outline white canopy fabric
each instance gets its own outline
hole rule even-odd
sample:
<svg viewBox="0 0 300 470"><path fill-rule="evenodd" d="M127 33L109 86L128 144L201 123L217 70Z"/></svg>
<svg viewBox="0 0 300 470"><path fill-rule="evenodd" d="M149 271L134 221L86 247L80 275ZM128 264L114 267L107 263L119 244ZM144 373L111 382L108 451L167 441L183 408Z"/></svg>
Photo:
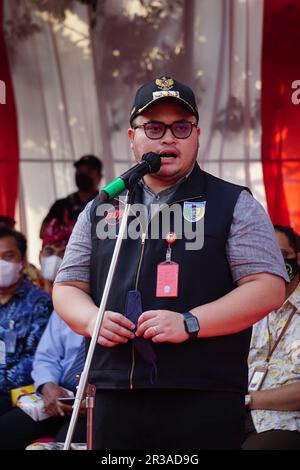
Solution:
<svg viewBox="0 0 300 470"><path fill-rule="evenodd" d="M129 111L136 88L146 81L163 74L169 74L193 87L198 101L201 132L199 163L203 169L230 181L248 186L256 197L265 205L265 200L260 151L260 66L262 31L263 2L259 0L195 0L171 2L161 1L161 10L147 10L139 0L109 0L97 14L97 28L90 32L88 7L72 1L72 11L67 12L64 22L60 23L45 12L33 12L32 17L41 30L17 43L16 53L9 53L17 106L20 148L21 179L17 220L19 227L29 238L29 259L37 265L40 247L39 230L41 222L54 200L67 195L75 189L73 162L83 154L92 153L103 159L106 181L121 173L134 162L127 140L127 129L129 125ZM15 0L5 0L6 20L14 20L19 2ZM8 38L8 45L10 50L14 38Z"/></svg>
<svg viewBox="0 0 300 470"><path fill-rule="evenodd" d="M50 206L57 198L61 198L75 190L73 162L86 153L102 154L102 149L99 130L100 126L95 84L94 68L90 45L88 22L88 13L86 7L76 3L76 10L68 15L64 24L60 25L46 15L34 14L34 20L40 27L41 31L18 43L16 53L10 56L18 117L21 175L19 205L19 214L20 228L28 237L28 258L39 266L38 255L41 245L39 234L40 225ZM18 2L11 0L5 4L7 19L13 15Z"/></svg>

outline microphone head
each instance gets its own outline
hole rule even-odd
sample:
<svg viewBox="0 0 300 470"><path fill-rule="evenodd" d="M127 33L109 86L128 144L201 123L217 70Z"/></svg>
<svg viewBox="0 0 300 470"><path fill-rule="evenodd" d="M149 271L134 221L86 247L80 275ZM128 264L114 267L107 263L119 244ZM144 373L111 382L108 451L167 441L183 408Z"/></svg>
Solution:
<svg viewBox="0 0 300 470"><path fill-rule="evenodd" d="M154 173L158 172L161 166L161 157L157 154L153 152L150 152L143 154L142 159L142 161L148 162L147 163L149 167L149 173Z"/></svg>

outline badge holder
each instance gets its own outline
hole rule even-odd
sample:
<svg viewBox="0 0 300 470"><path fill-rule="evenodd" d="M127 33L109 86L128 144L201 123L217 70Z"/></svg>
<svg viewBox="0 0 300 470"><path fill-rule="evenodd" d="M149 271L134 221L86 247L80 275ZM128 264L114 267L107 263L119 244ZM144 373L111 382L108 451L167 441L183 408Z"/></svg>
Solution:
<svg viewBox="0 0 300 470"><path fill-rule="evenodd" d="M270 339L271 335L269 329L269 318L267 315L268 335L268 341L269 351L265 361L265 365L261 366L255 367L248 384L248 391L251 392L260 390L267 375L268 371L268 367L272 356L288 327L297 309L295 306L293 309L285 324L275 342L272 348L271 347Z"/></svg>
<svg viewBox="0 0 300 470"><path fill-rule="evenodd" d="M260 388L261 388L268 371L268 367L256 367L253 372L249 382L248 389L249 392L254 391L260 390Z"/></svg>
<svg viewBox="0 0 300 470"><path fill-rule="evenodd" d="M17 335L15 329L15 323L12 319L9 323L9 330L5 332L4 339L7 353L15 353L16 347L16 343Z"/></svg>
<svg viewBox="0 0 300 470"><path fill-rule="evenodd" d="M127 226L127 222L130 211L133 198L134 188L137 181L133 179L130 190L127 194L126 204L112 258L104 289L100 305L98 311L95 324L83 370L81 374L79 384L77 390L70 422L64 445L63 450L69 450L71 445L72 440L80 409L81 402L87 389L89 371L97 342L102 323L107 301L110 291L114 274L117 264L123 239ZM88 445L88 449L92 450L91 420L89 419L87 429Z"/></svg>
<svg viewBox="0 0 300 470"><path fill-rule="evenodd" d="M166 260L163 262L158 264L157 269L157 278L156 293L156 297L177 297L178 295L179 264L171 260L171 255L172 251L171 246L176 242L177 238L176 234L173 232L169 232L166 236L166 241L168 245L166 253Z"/></svg>

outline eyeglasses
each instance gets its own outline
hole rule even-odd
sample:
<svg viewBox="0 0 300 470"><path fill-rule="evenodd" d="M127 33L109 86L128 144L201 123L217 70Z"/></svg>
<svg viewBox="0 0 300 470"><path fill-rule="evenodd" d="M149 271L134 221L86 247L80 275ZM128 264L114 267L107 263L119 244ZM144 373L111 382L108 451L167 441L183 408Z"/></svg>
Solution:
<svg viewBox="0 0 300 470"><path fill-rule="evenodd" d="M169 125L159 121L150 121L140 125L134 127L134 129L143 128L145 133L148 138L153 140L160 139L165 135L167 129L169 128L175 138L182 139L186 139L191 135L193 127L197 127L197 124L189 121L184 120L176 121Z"/></svg>

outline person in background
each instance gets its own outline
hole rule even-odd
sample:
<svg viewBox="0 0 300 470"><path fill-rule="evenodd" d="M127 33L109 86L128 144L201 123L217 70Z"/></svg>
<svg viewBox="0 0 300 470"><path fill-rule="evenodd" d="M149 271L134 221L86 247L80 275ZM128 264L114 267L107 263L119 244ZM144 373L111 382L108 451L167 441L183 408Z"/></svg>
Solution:
<svg viewBox="0 0 300 470"><path fill-rule="evenodd" d="M23 234L9 228L0 228L0 415L11 409L10 390L22 386L32 384L31 374L33 357L38 343L48 321L53 308L50 296L38 287L32 284L24 274L27 242Z"/></svg>
<svg viewBox="0 0 300 470"><path fill-rule="evenodd" d="M27 260L28 259L25 259L24 266L24 273L26 276L31 282L39 287L41 287L40 276L40 272L38 268ZM15 228L16 221L10 217L1 215L0 218L0 228L8 228L12 230L16 229Z"/></svg>
<svg viewBox="0 0 300 470"><path fill-rule="evenodd" d="M12 230L14 229L16 223L15 220L8 216L0 215L0 229L3 228L8 228Z"/></svg>
<svg viewBox="0 0 300 470"><path fill-rule="evenodd" d="M243 450L282 450L289 449L300 450L300 245L299 236L289 227L275 225L276 236L283 256L290 281L286 288L286 299L282 306L254 325L249 356L249 394L245 397L248 410L246 424L246 433Z"/></svg>
<svg viewBox="0 0 300 470"><path fill-rule="evenodd" d="M64 442L72 411L72 406L64 404L57 398L69 396L67 390L72 391L75 395L77 383L76 375L80 375L83 369L85 357L85 345L84 338L73 331L66 324L57 314L53 312L37 348L33 364L32 376L37 391L41 393L45 406L45 411L49 414L49 418L41 421L35 421L19 408L15 408L0 417L0 449L23 449L33 441L43 438L52 438L59 442ZM73 442L86 442L86 410L83 402L81 412L74 435Z"/></svg>
<svg viewBox="0 0 300 470"><path fill-rule="evenodd" d="M66 246L72 231L73 225L71 222L68 226L61 226L57 219L52 219L45 229L43 235L42 248L40 253L41 273L41 287L51 295L52 291L53 283L63 258Z"/></svg>
<svg viewBox="0 0 300 470"><path fill-rule="evenodd" d="M88 202L94 199L98 193L98 189L102 176L102 161L94 155L85 155L73 164L76 169L75 180L78 191L75 192L62 199L56 200L43 221L40 232L40 237L44 239L44 231L46 227L51 221L52 219L56 219L61 226L69 226L70 224L74 225L80 213L84 208Z"/></svg>

